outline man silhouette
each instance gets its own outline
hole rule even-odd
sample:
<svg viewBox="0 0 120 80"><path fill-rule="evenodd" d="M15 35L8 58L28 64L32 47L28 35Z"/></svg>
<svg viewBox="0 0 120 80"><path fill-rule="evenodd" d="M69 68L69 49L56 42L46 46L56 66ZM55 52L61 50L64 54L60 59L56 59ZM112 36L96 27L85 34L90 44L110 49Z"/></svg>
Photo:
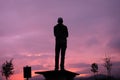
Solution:
<svg viewBox="0 0 120 80"><path fill-rule="evenodd" d="M58 21L58 24L54 26L54 30L55 42L56 42L55 47L55 70L58 70L59 68L59 56L61 52L61 61L60 66L61 70L64 70L64 64L65 58L65 54L67 46L67 42L68 32L67 25L66 27L63 23L63 19L60 17L59 16L57 23Z"/></svg>

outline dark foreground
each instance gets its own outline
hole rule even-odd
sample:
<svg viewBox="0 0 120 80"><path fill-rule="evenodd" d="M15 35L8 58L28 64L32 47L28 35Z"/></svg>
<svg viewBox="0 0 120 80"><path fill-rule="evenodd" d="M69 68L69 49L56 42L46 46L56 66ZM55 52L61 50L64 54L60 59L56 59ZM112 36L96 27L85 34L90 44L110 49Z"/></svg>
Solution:
<svg viewBox="0 0 120 80"><path fill-rule="evenodd" d="M53 71L49 71L37 72L34 73L38 74L43 75L46 80L74 80L74 78L76 75L80 75L78 73L70 72L72 71L62 70L58 71L52 70Z"/></svg>

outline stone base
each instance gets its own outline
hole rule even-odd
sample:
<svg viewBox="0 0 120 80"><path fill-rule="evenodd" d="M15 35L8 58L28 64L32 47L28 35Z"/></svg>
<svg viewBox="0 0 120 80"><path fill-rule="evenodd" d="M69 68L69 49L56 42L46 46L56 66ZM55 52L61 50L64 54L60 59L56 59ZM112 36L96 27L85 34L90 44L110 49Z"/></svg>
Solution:
<svg viewBox="0 0 120 80"><path fill-rule="evenodd" d="M39 72L35 72L35 74L40 74L44 76L46 80L73 80L76 75L80 75L78 74L70 71L64 70L57 71L53 70L51 71L47 71Z"/></svg>

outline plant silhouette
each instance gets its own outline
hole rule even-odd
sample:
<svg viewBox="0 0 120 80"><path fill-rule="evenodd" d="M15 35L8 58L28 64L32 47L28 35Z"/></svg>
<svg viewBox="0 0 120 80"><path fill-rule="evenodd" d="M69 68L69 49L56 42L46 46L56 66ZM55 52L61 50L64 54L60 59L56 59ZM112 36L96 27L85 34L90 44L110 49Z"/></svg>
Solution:
<svg viewBox="0 0 120 80"><path fill-rule="evenodd" d="M95 80L96 80L96 76L95 76L97 72L98 74L98 65L95 63L94 62L91 66L92 69L91 70L94 74L94 76Z"/></svg>
<svg viewBox="0 0 120 80"><path fill-rule="evenodd" d="M105 61L104 66L107 70L108 77L109 76L111 76L111 70L112 66L111 59L110 57L107 57L103 60Z"/></svg>
<svg viewBox="0 0 120 80"><path fill-rule="evenodd" d="M2 71L2 76L5 76L6 80L8 80L11 75L13 75L14 71L13 72L14 68L13 63L12 64L13 59L9 60L11 61L6 61L6 62L2 64L2 68L1 73Z"/></svg>

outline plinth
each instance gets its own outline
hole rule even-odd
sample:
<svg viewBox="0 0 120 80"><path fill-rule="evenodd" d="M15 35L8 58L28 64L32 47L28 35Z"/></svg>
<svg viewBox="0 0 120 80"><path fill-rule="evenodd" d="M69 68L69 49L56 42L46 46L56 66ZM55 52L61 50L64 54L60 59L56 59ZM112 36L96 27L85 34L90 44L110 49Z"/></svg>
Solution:
<svg viewBox="0 0 120 80"><path fill-rule="evenodd" d="M53 70L51 71L47 71L39 72L35 72L35 74L40 74L44 76L46 80L73 80L76 75L80 75L78 73L70 72L72 71L63 70L57 71Z"/></svg>

